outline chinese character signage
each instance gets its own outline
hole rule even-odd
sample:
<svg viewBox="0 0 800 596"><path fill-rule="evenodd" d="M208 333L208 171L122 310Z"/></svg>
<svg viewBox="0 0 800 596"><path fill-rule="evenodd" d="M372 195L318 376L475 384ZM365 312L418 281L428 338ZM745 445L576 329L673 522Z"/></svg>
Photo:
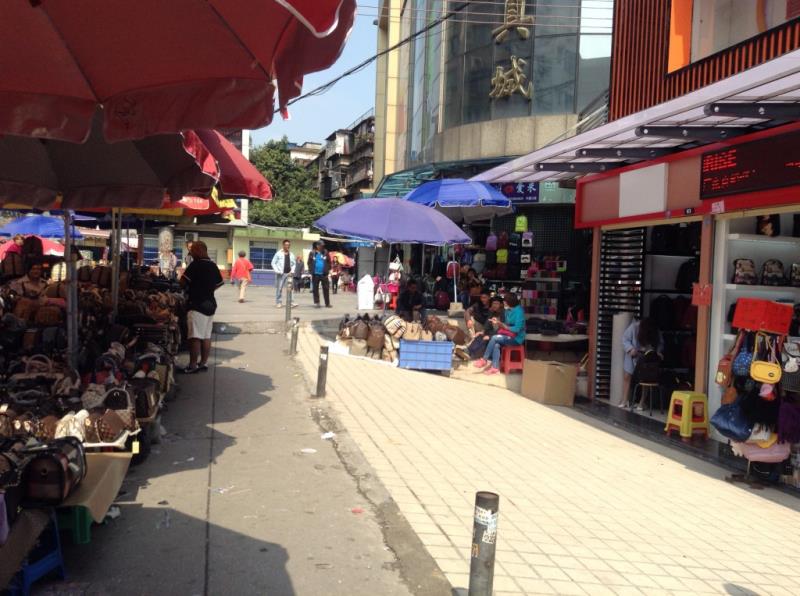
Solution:
<svg viewBox="0 0 800 596"><path fill-rule="evenodd" d="M539 185L536 183L521 183L499 183L493 184L505 197L516 203L539 203Z"/></svg>
<svg viewBox="0 0 800 596"><path fill-rule="evenodd" d="M515 94L521 95L530 102L533 92L533 86L526 73L527 61L522 58L512 55L510 59L511 63L509 67L495 65L495 72L491 80L491 89L488 96L494 100L504 98L509 98ZM504 23L492 31L496 44L501 44L507 41L511 31L515 32L519 39L526 40L530 37L529 27L533 25L533 17L525 15L525 0L505 0Z"/></svg>

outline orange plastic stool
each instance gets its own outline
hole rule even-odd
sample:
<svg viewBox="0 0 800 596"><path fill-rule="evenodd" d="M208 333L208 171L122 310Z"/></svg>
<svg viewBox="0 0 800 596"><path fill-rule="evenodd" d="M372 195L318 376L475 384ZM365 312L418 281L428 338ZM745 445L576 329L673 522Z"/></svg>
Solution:
<svg viewBox="0 0 800 596"><path fill-rule="evenodd" d="M524 366L525 354L525 349L524 345L508 345L501 348L501 356L500 371L507 374L513 371L517 371L522 372Z"/></svg>

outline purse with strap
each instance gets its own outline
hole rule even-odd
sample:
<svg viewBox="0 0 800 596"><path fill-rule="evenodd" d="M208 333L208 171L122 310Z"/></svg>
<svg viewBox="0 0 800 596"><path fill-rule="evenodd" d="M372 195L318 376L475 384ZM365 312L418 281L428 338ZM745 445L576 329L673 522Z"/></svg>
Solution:
<svg viewBox="0 0 800 596"><path fill-rule="evenodd" d="M753 357L753 352L750 346L750 338L745 331L744 339L738 352L734 357L732 363L732 372L734 376L744 377L749 376Z"/></svg>
<svg viewBox="0 0 800 596"><path fill-rule="evenodd" d="M56 506L62 503L80 483L86 475L86 462L83 444L73 436L54 440L42 445L26 449L25 453L32 457L25 467L22 477L26 502L32 504Z"/></svg>
<svg viewBox="0 0 800 596"><path fill-rule="evenodd" d="M753 357L750 369L750 375L755 381L768 384L777 384L781 379L781 365L778 363L776 353L775 338L759 331L756 335Z"/></svg>
<svg viewBox="0 0 800 596"><path fill-rule="evenodd" d="M729 387L733 380L733 372L732 370L733 362L739 352L744 336L744 332L739 332L733 346L729 352L722 357L718 363L715 378L715 382L722 387Z"/></svg>

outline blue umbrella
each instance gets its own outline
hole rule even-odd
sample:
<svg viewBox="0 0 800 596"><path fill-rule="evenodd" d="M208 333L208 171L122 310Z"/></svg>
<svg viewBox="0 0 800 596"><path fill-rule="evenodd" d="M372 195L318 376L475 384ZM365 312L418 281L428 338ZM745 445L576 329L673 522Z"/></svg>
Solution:
<svg viewBox="0 0 800 596"><path fill-rule="evenodd" d="M468 244L472 241L460 228L449 219L436 211L414 203L400 199L369 198L352 201L340 206L314 222L316 227L328 233L359 239L364 239L394 243L417 243L434 245L455 244Z"/></svg>
<svg viewBox="0 0 800 596"><path fill-rule="evenodd" d="M41 215L33 215L19 217L0 228L0 235L5 236L13 236L17 234L28 235L34 235L47 238L64 238L64 221L59 218ZM71 234L72 238L83 238L83 236L73 225Z"/></svg>
<svg viewBox="0 0 800 596"><path fill-rule="evenodd" d="M512 204L510 200L488 183L461 179L439 179L424 183L405 196L405 200L435 208L455 221L472 221L490 218L494 215L502 215L512 212Z"/></svg>

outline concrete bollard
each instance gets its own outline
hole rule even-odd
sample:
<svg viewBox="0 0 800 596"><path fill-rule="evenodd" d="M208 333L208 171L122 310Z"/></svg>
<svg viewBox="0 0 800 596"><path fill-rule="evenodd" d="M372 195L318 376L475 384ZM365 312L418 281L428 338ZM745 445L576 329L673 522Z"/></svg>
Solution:
<svg viewBox="0 0 800 596"><path fill-rule="evenodd" d="M317 398L321 398L325 397L326 391L326 384L329 355L329 350L328 346L320 346L319 362L317 384L315 396Z"/></svg>
<svg viewBox="0 0 800 596"><path fill-rule="evenodd" d="M291 319L292 299L293 281L290 275L286 285L286 293L285 316L285 323L288 325Z"/></svg>
<svg viewBox="0 0 800 596"><path fill-rule="evenodd" d="M481 491L476 493L469 584L468 596L492 596L498 519L499 495L494 493Z"/></svg>
<svg viewBox="0 0 800 596"><path fill-rule="evenodd" d="M297 355L297 348L299 329L299 319L295 318L292 325L291 329L290 346L289 351L289 355Z"/></svg>

